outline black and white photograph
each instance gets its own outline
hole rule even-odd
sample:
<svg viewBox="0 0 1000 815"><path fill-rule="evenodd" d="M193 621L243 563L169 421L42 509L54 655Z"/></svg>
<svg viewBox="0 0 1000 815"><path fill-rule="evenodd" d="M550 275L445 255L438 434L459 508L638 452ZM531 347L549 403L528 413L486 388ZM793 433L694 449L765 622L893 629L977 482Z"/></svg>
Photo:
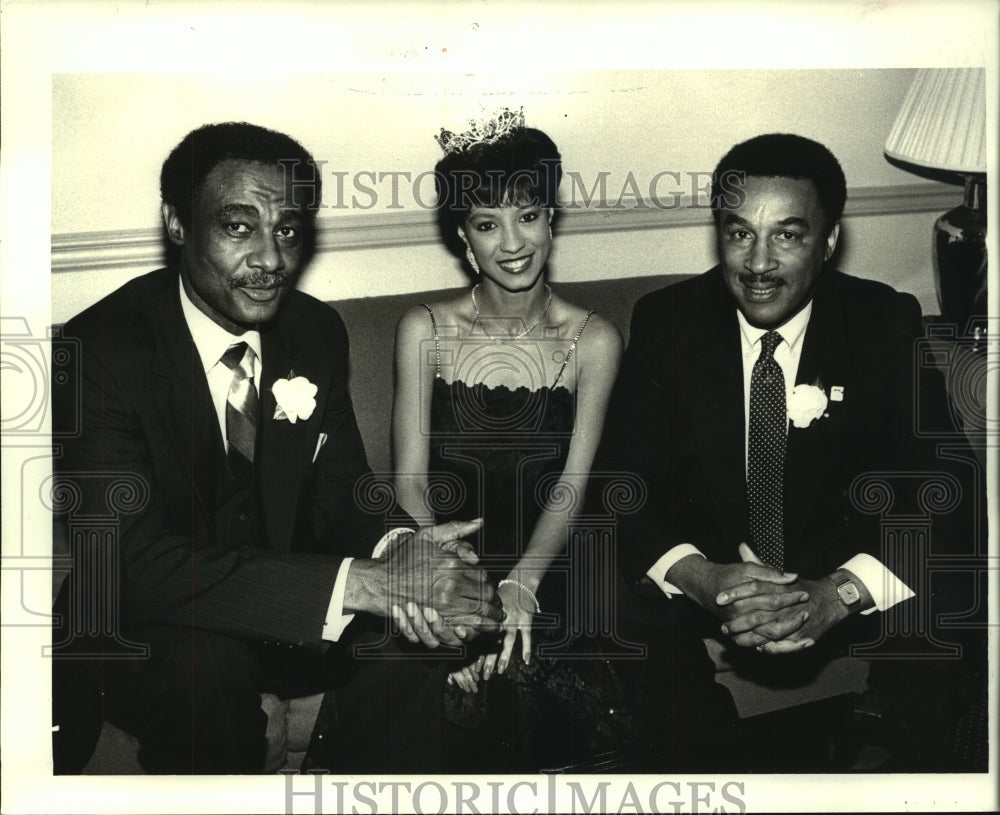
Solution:
<svg viewBox="0 0 1000 815"><path fill-rule="evenodd" d="M993 811L996 807L996 620L997 288L987 271L996 233L997 4L681 4L375 3L203 4L5 3L3 25L3 812L504 812Z"/></svg>

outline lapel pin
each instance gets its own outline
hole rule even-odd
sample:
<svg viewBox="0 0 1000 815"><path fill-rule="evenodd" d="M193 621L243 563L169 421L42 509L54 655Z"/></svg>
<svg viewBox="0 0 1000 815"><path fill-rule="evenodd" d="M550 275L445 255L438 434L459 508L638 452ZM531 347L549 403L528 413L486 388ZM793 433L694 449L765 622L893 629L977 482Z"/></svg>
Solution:
<svg viewBox="0 0 1000 815"><path fill-rule="evenodd" d="M844 397L844 386L832 386L830 393L830 400L838 402L843 401Z"/></svg>

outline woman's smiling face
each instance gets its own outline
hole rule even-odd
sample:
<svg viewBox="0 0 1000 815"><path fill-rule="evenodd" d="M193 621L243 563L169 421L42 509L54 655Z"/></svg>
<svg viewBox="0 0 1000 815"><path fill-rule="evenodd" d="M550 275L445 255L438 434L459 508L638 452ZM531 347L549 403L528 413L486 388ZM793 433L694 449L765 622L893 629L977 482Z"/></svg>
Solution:
<svg viewBox="0 0 1000 815"><path fill-rule="evenodd" d="M531 288L538 279L546 265L552 246L550 224L552 210L536 205L517 206L513 204L502 207L473 207L465 218L464 225L459 228L459 235L474 254L484 278L489 278L506 290L517 291Z"/></svg>

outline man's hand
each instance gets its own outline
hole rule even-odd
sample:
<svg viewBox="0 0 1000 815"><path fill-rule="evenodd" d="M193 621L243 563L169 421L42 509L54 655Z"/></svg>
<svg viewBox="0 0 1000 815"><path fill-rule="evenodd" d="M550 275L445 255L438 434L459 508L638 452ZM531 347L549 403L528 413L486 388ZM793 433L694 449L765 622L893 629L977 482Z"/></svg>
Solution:
<svg viewBox="0 0 1000 815"><path fill-rule="evenodd" d="M722 625L722 629L736 644L746 647L756 647L759 651L772 654L789 653L810 647L831 628L847 616L847 610L838 600L835 585L830 577L817 580L798 579L789 586L804 595L805 599L800 607L782 609L772 613L751 612L737 616ZM750 590L749 584L741 584L724 593L720 599L723 604L740 605L745 591Z"/></svg>
<svg viewBox="0 0 1000 815"><path fill-rule="evenodd" d="M799 578L785 587L789 590L800 592L806 596L803 601L804 611L796 607L788 607L772 613L763 613L752 608L761 588L751 581L734 586L722 592L717 599L718 604L732 609L738 613L723 624L722 629L736 644L746 647L755 647L763 653L776 654L791 653L811 646L834 626L848 616L848 610L839 599L834 575L814 580ZM861 582L854 578L862 596L859 609L872 607L873 600ZM740 550L741 556L746 562L763 565L745 543ZM798 626L789 631L788 626L803 617L804 612L804 618ZM853 577L847 571L844 576Z"/></svg>
<svg viewBox="0 0 1000 815"><path fill-rule="evenodd" d="M482 521L455 522L422 529L416 534L401 534L378 560L356 560L351 563L345 610L365 611L383 616L393 616L408 639L434 648L441 643L457 645L483 631L497 631L503 616L501 605L483 571L473 567L477 560L473 550L461 539L479 530Z"/></svg>
<svg viewBox="0 0 1000 815"><path fill-rule="evenodd" d="M796 586L797 574L785 573L751 558L752 552L745 544L741 544L740 551L744 559L742 563L719 564L709 561L698 555L691 555L680 560L667 572L666 579L681 589L684 593L727 625L733 619L750 616L759 625L769 625L768 632L776 639L784 639L800 628L808 618L808 612L803 605L808 599L808 592ZM737 587L741 587L737 597L728 596ZM777 612L784 612L779 618Z"/></svg>
<svg viewBox="0 0 1000 815"><path fill-rule="evenodd" d="M503 637L499 652L492 652L480 657L477 661L450 674L448 679L467 692L474 693L480 679L488 681L494 673L503 674L509 665L519 632L521 637L521 652L524 663L530 665L531 653L531 629L535 612L526 603L516 585L509 583L497 590L497 597L501 600L504 616L501 626ZM428 643L428 637L437 633L437 615L433 608L420 609L411 604L405 609L394 609L393 614L403 634L413 642L422 641Z"/></svg>

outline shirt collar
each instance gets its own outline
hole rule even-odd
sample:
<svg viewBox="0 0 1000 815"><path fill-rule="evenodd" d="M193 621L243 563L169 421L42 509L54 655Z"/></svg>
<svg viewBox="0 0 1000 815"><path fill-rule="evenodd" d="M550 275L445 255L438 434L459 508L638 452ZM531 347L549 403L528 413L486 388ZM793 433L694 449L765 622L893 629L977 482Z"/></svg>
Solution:
<svg viewBox="0 0 1000 815"><path fill-rule="evenodd" d="M255 351L258 360L262 360L260 333L256 330L249 330L239 335L231 334L208 317L192 302L184 288L180 275L178 275L182 311L206 373L212 369L230 346L237 342L244 341Z"/></svg>
<svg viewBox="0 0 1000 815"><path fill-rule="evenodd" d="M748 351L753 348L763 335L772 330L777 330L781 335L783 342L787 343L791 352L796 352L802 341L811 315L812 305L812 299L799 312L777 329L770 329L760 328L750 325L743 314L737 309L737 313L744 349Z"/></svg>

